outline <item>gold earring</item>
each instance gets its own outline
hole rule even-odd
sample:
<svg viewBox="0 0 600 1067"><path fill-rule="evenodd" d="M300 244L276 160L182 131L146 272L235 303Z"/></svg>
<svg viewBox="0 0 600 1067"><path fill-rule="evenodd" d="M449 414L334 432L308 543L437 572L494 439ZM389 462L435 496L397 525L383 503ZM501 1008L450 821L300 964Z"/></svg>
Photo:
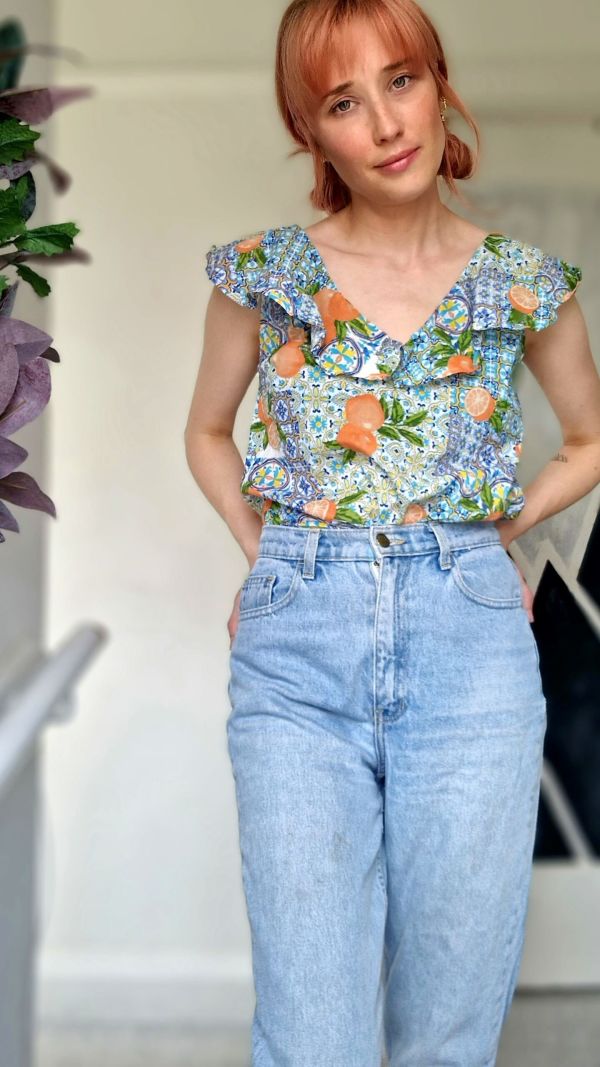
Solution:
<svg viewBox="0 0 600 1067"><path fill-rule="evenodd" d="M442 97L443 110L440 113L441 118L444 123L446 122L446 117L447 103L444 97Z"/></svg>

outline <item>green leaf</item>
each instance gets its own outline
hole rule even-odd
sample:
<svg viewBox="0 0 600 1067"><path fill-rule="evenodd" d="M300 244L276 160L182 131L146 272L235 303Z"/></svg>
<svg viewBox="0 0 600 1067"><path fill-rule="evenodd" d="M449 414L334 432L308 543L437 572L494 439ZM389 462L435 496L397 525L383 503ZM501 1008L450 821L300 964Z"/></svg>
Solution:
<svg viewBox="0 0 600 1067"><path fill-rule="evenodd" d="M19 161L29 154L32 146L42 134L11 116L3 119L0 123L0 164L8 164L15 161Z"/></svg>
<svg viewBox="0 0 600 1067"><path fill-rule="evenodd" d="M24 264L15 264L16 272L22 279L30 284L38 296L43 297L48 295L51 291L51 287L45 278Z"/></svg>
<svg viewBox="0 0 600 1067"><path fill-rule="evenodd" d="M22 217L19 198L13 185L0 191L0 244L5 244L13 241L14 237L26 231L26 225ZM0 129L2 124L0 121Z"/></svg>
<svg viewBox="0 0 600 1067"><path fill-rule="evenodd" d="M27 250L35 253L51 256L59 253L72 246L74 236L80 231L76 224L71 222L47 225L29 230L13 242L19 250Z"/></svg>

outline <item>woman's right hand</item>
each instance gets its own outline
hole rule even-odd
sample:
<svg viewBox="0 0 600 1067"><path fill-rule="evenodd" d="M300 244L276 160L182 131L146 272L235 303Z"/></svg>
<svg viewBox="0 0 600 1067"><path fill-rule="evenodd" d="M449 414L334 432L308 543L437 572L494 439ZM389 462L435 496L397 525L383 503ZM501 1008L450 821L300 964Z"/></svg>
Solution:
<svg viewBox="0 0 600 1067"><path fill-rule="evenodd" d="M227 624L229 635L229 648L231 649L236 632L239 620L239 607L241 592L241 587L236 594L232 611L229 617Z"/></svg>

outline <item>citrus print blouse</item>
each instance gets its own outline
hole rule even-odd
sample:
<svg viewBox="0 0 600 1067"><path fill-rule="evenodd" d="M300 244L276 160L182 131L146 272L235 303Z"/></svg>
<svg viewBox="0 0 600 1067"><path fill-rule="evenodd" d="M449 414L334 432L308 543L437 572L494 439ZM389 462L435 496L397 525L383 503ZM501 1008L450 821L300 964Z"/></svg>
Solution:
<svg viewBox="0 0 600 1067"><path fill-rule="evenodd" d="M487 234L441 303L404 344L365 318L340 292L306 231L293 223L210 247L206 255L206 271L211 281L240 305L260 309L258 384L240 491L266 524L336 526L410 523L425 520L461 522L515 517L526 503L516 475L523 437L521 410L512 375L524 354L525 328L540 331L557 321L559 305L571 297L582 277L580 268L501 232Z"/></svg>

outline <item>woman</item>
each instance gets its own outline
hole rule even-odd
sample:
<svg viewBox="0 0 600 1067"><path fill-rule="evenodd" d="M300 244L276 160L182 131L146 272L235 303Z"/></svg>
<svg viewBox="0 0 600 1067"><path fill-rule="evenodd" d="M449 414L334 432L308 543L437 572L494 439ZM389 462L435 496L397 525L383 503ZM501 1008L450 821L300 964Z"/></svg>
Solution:
<svg viewBox="0 0 600 1067"><path fill-rule="evenodd" d="M431 22L412 0L293 0L280 22L276 60L278 103L296 144L313 155L316 181L311 200L327 217L305 230L294 222L211 247L206 268L215 285L207 309L204 351L186 431L187 460L199 484L237 539L250 566L228 622L231 645L227 737L236 785L243 880L251 932L256 1004L252 1029L253 1064L262 1067L379 1067L383 1044L392 1067L487 1067L495 1062L500 1033L514 991L522 948L539 792L546 709L531 621L531 594L506 549L513 538L582 497L600 481L600 387L575 291L581 269L515 238L477 228L441 204L438 177L451 188L475 169L471 151L446 125L450 105L477 128L449 83L442 45ZM523 430L511 373L522 358L534 373L561 422L565 443L523 494L515 476ZM257 369L259 389L244 462L232 442L234 415Z"/></svg>

